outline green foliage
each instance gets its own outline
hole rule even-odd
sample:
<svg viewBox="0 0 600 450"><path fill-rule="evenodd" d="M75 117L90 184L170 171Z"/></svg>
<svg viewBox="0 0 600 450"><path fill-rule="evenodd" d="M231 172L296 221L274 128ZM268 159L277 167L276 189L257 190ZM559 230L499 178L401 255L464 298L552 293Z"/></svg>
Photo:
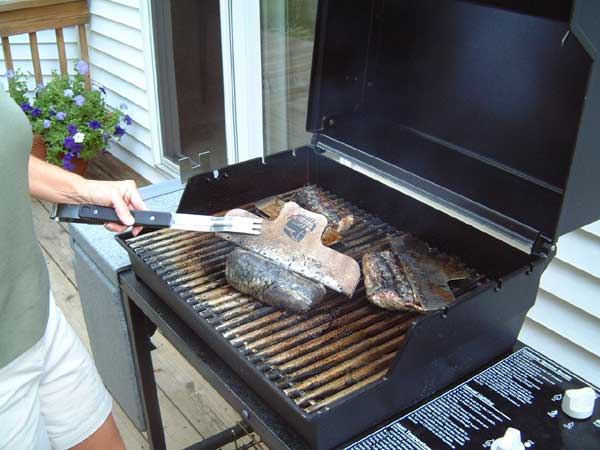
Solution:
<svg viewBox="0 0 600 450"><path fill-rule="evenodd" d="M20 105L29 100L26 95L27 89L27 80L31 74L25 74L21 69L17 69L13 77L8 78L9 93L16 103Z"/></svg>
<svg viewBox="0 0 600 450"><path fill-rule="evenodd" d="M40 84L35 91L35 98L30 102L27 96L29 75L17 70L14 74L14 78L9 79L9 90L12 97L21 107L30 121L34 133L42 135L46 145L48 162L72 169L71 159L75 157L89 160L108 148L111 141L120 139L124 131L124 121L130 124L132 119L120 109L114 111L106 104L103 92L85 89L85 74L89 70L87 64L81 61L76 65L76 73L72 78L60 76L57 72L53 72L52 79L44 86Z"/></svg>

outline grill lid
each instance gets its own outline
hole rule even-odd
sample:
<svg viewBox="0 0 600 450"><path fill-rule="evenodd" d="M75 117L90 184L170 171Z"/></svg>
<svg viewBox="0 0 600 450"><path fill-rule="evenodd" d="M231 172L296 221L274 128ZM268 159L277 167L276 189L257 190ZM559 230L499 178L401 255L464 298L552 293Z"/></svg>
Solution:
<svg viewBox="0 0 600 450"><path fill-rule="evenodd" d="M474 2L454 0L365 0L351 3L343 0L319 0L307 123L307 129L315 134L314 142L326 155L530 253L536 253L563 234L600 218L600 88L600 66L595 62L600 47L599 2L578 0L569 25L570 2L520 2L491 0Z"/></svg>

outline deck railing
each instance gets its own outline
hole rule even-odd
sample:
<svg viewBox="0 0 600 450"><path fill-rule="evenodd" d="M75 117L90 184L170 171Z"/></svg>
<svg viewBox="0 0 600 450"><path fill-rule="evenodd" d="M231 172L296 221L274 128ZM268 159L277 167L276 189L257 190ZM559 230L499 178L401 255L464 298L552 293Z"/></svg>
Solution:
<svg viewBox="0 0 600 450"><path fill-rule="evenodd" d="M63 29L67 27L76 26L78 30L80 50L80 58L89 63L89 55L85 25L89 23L90 17L88 5L86 0L11 0L0 3L0 33L5 63L7 70L14 70L9 37L21 34L29 34L29 40L31 51L34 74L37 84L43 82L40 57L37 36L38 31L55 29L56 41L61 74L65 76L68 72L66 50ZM86 75L86 87L90 89L91 84L89 71Z"/></svg>

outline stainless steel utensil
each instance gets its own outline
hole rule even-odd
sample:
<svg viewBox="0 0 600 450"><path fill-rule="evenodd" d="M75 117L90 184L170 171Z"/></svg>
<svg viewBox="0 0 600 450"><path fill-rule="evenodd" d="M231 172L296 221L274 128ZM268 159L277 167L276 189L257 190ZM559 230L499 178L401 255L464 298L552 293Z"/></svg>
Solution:
<svg viewBox="0 0 600 450"><path fill-rule="evenodd" d="M201 232L223 232L258 235L261 231L262 218L254 217L239 217L225 216L225 217L150 211L132 210L131 213L135 221L134 225L155 228L170 228ZM55 204L49 217L56 221L95 224L103 224L109 222L122 223L119 219L114 208L88 204L78 205Z"/></svg>

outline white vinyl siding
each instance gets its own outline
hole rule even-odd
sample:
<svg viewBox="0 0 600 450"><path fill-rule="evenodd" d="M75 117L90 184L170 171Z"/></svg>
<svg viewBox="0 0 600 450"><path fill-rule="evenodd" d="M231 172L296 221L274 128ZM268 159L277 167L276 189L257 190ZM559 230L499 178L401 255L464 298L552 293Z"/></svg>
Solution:
<svg viewBox="0 0 600 450"><path fill-rule="evenodd" d="M87 31L92 80L93 87L103 86L107 92L107 102L112 108L117 108L124 103L128 105L127 113L132 117L134 123L126 128L127 132L119 143L111 143L110 151L141 174L152 181L160 181L166 178L161 172L154 170L157 152L153 152L153 134L157 136L158 124L152 118L151 108L154 102L153 94L148 91L148 79L150 71L146 69L146 45L144 33L149 31L150 24L143 23L140 0L93 0L89 2L91 18ZM41 61L45 81L49 80L52 70L60 71L54 30L38 32ZM32 72L31 54L27 34L10 37L12 54L15 67ZM65 38L69 70L71 74L80 54L76 28L66 28L64 33ZM0 52L0 77L6 86L4 77L5 71L4 63ZM35 86L32 80L31 87Z"/></svg>
<svg viewBox="0 0 600 450"><path fill-rule="evenodd" d="M155 155L153 151L152 128L159 126L152 121L151 104L154 100L148 90L148 71L146 67L145 51L150 51L145 47L144 32L150 24L142 24L142 15L139 0L90 0L91 21L88 30L88 41L92 75L92 81L95 86L103 86L107 92L107 104L116 109L123 103L128 105L127 113L132 117L133 122L120 142L111 145L111 150L114 154L151 181L159 181L165 178L152 169L155 164Z"/></svg>
<svg viewBox="0 0 600 450"><path fill-rule="evenodd" d="M557 254L543 275L535 306L530 311L520 335L521 340L568 367L594 384L600 387L600 221L599 221L559 238Z"/></svg>

